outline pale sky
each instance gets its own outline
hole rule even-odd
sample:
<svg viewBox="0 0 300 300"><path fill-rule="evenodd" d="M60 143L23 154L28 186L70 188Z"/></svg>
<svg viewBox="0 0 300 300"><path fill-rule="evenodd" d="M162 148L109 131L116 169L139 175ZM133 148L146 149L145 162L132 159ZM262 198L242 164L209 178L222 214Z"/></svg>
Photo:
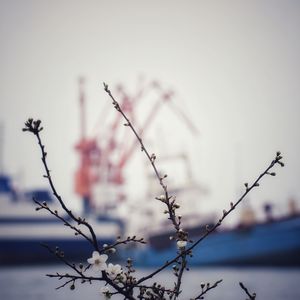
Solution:
<svg viewBox="0 0 300 300"><path fill-rule="evenodd" d="M3 158L5 170L17 178L26 189L45 185L41 169L40 155L33 137L21 132L24 121L30 116L41 119L44 125L43 139L49 154L49 162L58 190L71 203L78 201L73 191L73 175L76 168L77 157L73 149L79 135L79 118L77 78L82 75L86 77L89 132L94 128L107 100L101 82L106 81L112 88L121 82L129 92L135 92L139 77L143 75L148 80L157 80L165 87L175 90L174 103L184 111L201 132L197 138L191 134L183 122L174 115L167 107L163 107L151 124L151 128L145 137L151 151L155 149L157 156L184 151L189 154L195 179L208 188L211 192L202 199L204 204L215 210L221 210L237 197L237 192L244 182L253 180L272 159L278 149L282 151L287 167L275 170L278 176L266 178L261 185L250 197L251 205L258 208L266 201L273 201L281 211L286 205L286 200L293 195L299 203L300 153L299 131L300 125L300 83L300 2L287 0L213 1L29 1L0 0L0 99L1 103L0 120L4 126L4 138ZM145 174L145 158L137 150L134 157L127 167L128 189L131 199L141 199L147 183L142 178ZM148 111L142 103L138 109L138 120L145 120ZM171 172L165 169L171 180L184 170ZM107 129L107 125L100 124L99 130ZM117 113L111 108L111 114Z"/></svg>

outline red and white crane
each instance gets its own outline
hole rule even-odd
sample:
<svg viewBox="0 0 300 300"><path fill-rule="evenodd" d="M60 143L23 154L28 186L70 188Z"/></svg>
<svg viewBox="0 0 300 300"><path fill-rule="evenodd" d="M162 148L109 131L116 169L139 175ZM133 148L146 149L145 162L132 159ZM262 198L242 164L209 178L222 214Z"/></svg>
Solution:
<svg viewBox="0 0 300 300"><path fill-rule="evenodd" d="M105 186L112 185L116 189L124 184L124 169L130 160L133 154L138 147L138 143L135 139L128 145L128 137L125 135L125 142L117 140L117 133L123 123L120 114L116 112L113 122L105 128L104 124L107 113L101 115L101 128L105 130L106 137L98 136L98 134L88 137L86 131L86 117L84 85L84 80L82 77L79 81L80 126L80 135L79 142L74 146L79 156L79 164L75 176L75 192L83 199L84 203L85 212L88 213L90 208L95 206L96 202L94 190L96 186L105 185ZM172 91L166 91L156 82L152 82L140 87L134 96L129 95L121 85L117 87L116 94L119 99L120 105L125 114L129 116L138 132L139 136L142 138L152 123L155 116L164 103L168 103L172 109L183 119L193 133L197 133L197 129L181 110L178 109L172 101L174 94ZM134 117L134 111L138 104L150 91L155 91L158 97L149 111L148 115L141 126L138 125ZM120 199L113 199L116 201L125 197L120 193L114 196Z"/></svg>

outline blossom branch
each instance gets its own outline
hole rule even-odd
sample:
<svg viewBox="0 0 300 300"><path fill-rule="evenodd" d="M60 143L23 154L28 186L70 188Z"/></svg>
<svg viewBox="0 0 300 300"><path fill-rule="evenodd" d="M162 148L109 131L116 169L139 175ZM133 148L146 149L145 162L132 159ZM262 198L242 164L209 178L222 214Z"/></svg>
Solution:
<svg viewBox="0 0 300 300"><path fill-rule="evenodd" d="M228 211L224 210L222 215L216 224L210 228L206 225L206 232L195 242L188 241L188 233L181 228L181 216L176 216L176 211L179 207L175 197L169 195L167 185L163 182L167 175L161 176L155 163L156 158L155 154L151 154L146 148L140 136L110 91L107 84L104 83L104 89L111 99L115 108L123 117L127 121L124 125L129 127L133 132L135 136L152 167L163 192L161 196L154 198L164 203L168 207L165 212L172 223L176 233L177 246L179 249L176 256L148 275L137 279L133 274L135 271L132 265L131 259L127 260L127 272L123 271L120 265L106 264L108 256L100 253L107 253L115 251L115 247L129 242L146 243L143 238L139 239L134 236L123 239L119 238L112 245L105 245L100 249L93 227L84 219L75 216L66 206L60 195L57 192L51 177L46 158L47 154L41 140L40 133L42 129L40 120L28 119L23 130L33 133L36 137L42 154L42 160L46 175L43 176L47 179L53 194L69 217L79 225L83 224L89 230L90 236L85 234L78 228L49 207L46 202L41 203L33 199L38 206L36 210L44 209L59 219L67 226L74 230L76 235L81 235L92 245L95 250L92 257L88 259L88 265L85 269L82 264L78 266L68 261L65 257L64 252L57 247L54 250L44 243L44 247L75 272L75 274L47 274L48 277L67 280L56 289L59 289L69 284L71 289L75 289L75 282L80 279L82 283L96 281L103 281L106 283L102 293L109 298L113 295L118 294L124 295L125 299L135 300L134 293L135 289L140 289L138 299L166 299L165 294L166 292L170 300L176 300L181 292L181 285L184 272L187 268L187 255L192 256L192 250L220 226L225 218L233 211L252 189L259 186L260 180L266 175L276 176L275 172L270 172L273 167L277 164L283 167L281 152L277 152L275 158L266 169L257 178L250 186L245 182L246 190L235 203L230 202L230 207ZM167 289L160 285L155 283L151 286L141 284L151 278L175 262L175 267L173 267L174 273L177 278L173 289ZM216 287L223 280L219 280L212 285L208 284L201 284L201 292L193 300L203 299L203 296L210 290ZM101 276L98 277L88 276L83 273L91 266L92 268L97 267L100 272ZM252 300L256 297L255 293L251 295L244 285L240 283L241 287ZM115 290L110 292L107 285L111 286Z"/></svg>
<svg viewBox="0 0 300 300"><path fill-rule="evenodd" d="M91 238L88 237L75 227L67 222L64 218L62 218L43 203L42 204L37 201L35 203L39 205L38 209L45 209L47 210L61 220L70 227L75 230L76 233L82 235L88 242L92 244L97 253L105 251L102 248L100 251L95 232L92 227L88 222L81 218L74 215L71 210L68 209L65 204L61 197L56 190L53 181L51 177L46 158L48 153L45 151L45 147L42 143L40 133L43 129L41 126L41 120L34 120L30 118L25 122L25 126L22 131L33 133L36 137L42 154L42 160L46 174L43 176L47 179L53 194L60 204L63 209L69 216L73 220L79 224L85 225L88 229L91 235ZM102 271L102 278L118 292L126 297L126 299L130 299L133 300L132 291L130 290L128 291L120 287L112 280L108 277L105 271ZM64 253L52 250L48 245L43 244L50 252L54 254L62 261L76 272L80 277L84 279L84 276L82 272L76 268L74 264L69 263L64 257Z"/></svg>
<svg viewBox="0 0 300 300"><path fill-rule="evenodd" d="M201 236L200 238L184 251L171 260L166 262L165 264L147 276L141 278L137 283L141 283L151 278L173 263L177 261L182 255L186 254L191 253L192 249L194 248L205 239L221 225L223 221L241 202L249 193L254 187L258 187L261 180L264 176L269 175L273 176L277 175L273 172L270 173L270 170L278 163L282 168L285 164L281 161L282 157L280 152L277 152L275 157L270 164L257 178L249 188L248 182L244 184L246 188L245 191L242 195L234 204L231 202L229 211L223 210L223 215L219 220L211 229L206 226L206 233Z"/></svg>
<svg viewBox="0 0 300 300"><path fill-rule="evenodd" d="M129 275L136 270L132 269L131 260L130 261L129 271L126 273L124 273L119 265L116 265L109 264L109 268L106 269L105 272L102 272L102 277L97 277L87 276L82 274L93 265L89 264L84 268L80 262L78 270L75 265L68 262L65 258L64 252L59 250L57 246L55 251L45 244L42 244L49 252L55 255L63 262L68 266L80 275L60 274L47 274L48 277L59 277L59 279L66 278L70 278L72 279L57 288L64 287L68 283L72 281L76 281L78 279L82 279L83 282L87 281L91 282L97 280L104 281L114 287L118 291L110 294L121 294L126 295L131 292L131 287L135 285L136 279L132 276ZM123 243L125 244L128 242L138 242L145 243L142 238L137 240L135 236L129 237L125 240L116 242L110 246L103 245L103 252L115 252L115 246ZM117 267L120 273L124 274L123 279L126 278L125 283L121 280L117 280L116 283L114 281L119 277L117 272L114 278L109 278L107 275L109 271L110 265L112 269ZM96 254L97 256L95 260L102 256L108 256L106 255L101 255L97 252ZM124 289L117 285L122 284ZM127 287L130 286L130 289Z"/></svg>
<svg viewBox="0 0 300 300"><path fill-rule="evenodd" d="M65 278L69 278L71 279L61 286L57 287L59 288L63 287L69 283L73 281L74 282L79 279L86 281L92 282L93 281L104 281L111 286L117 291L117 293L121 294L127 297L126 299L129 299L134 300L134 299L131 294L131 291L127 291L126 289L121 287L110 278L107 275L105 271L102 271L101 274L103 276L99 277L87 276L83 273L87 268L84 269L82 264L79 265L79 270L76 266L76 265L71 263L65 259L65 257L64 252L60 251L58 247L57 246L55 252L52 248L45 244L42 244L49 252L53 254L57 257L68 266L75 271L78 275L70 274L58 274L60 273L52 274L47 274L46 276L53 278L57 278L61 279Z"/></svg>
<svg viewBox="0 0 300 300"><path fill-rule="evenodd" d="M248 183L245 184L246 190L242 196L234 203L230 203L230 209L227 211L223 209L223 214L217 223L211 229L207 227L206 233L194 243L190 247L183 251L173 259L167 262L162 266L152 273L147 276L141 278L138 282L138 284L143 282L151 278L158 273L179 259L181 260L181 266L176 285L175 289L176 293L175 299L177 297L180 289L181 280L185 266L186 262L186 255L191 253L192 249L195 247L220 226L225 218L232 212L253 188L259 186L260 179L266 175L276 176L275 173L268 172L273 168L275 164L279 164L283 167L284 165L281 161L282 157L280 152L277 152L275 159L273 160L264 172L262 172L249 188ZM159 183L163 189L164 193L165 194L155 199L162 201L167 205L169 217L173 224L177 234L177 239L180 241L187 241L187 233L181 238L178 237L180 232L184 232L180 228L180 218L177 218L175 212L176 206L175 199L172 199L174 197L169 197L167 187L162 180L167 176L161 177L155 164L156 157L154 154L150 155L143 142L141 138L128 118L121 108L119 104L114 97L109 89L107 84L104 82L104 88L105 92L109 95L116 110L123 116L126 121L124 125L129 127L133 132L135 136L139 142L141 146L141 150L145 153L148 159L151 164Z"/></svg>

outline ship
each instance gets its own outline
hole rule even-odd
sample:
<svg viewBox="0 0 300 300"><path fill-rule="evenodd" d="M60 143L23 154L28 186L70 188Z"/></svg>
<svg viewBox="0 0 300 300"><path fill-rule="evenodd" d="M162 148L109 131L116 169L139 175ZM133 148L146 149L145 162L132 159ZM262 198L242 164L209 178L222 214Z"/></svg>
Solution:
<svg viewBox="0 0 300 300"><path fill-rule="evenodd" d="M257 219L257 212L252 209L250 204L242 205L236 224L226 228L222 225L204 239L192 251L192 257L188 257L188 266L300 266L300 213L297 207L295 199L291 198L286 203L288 211L285 215L275 216L273 212L273 205L268 202L264 204L264 218ZM147 213L143 219L142 235L146 237L147 244L130 247L124 252L124 258L131 257L136 266L155 268L163 265L178 255L178 251L175 238L173 225L163 212L161 204L154 201L155 195L159 195L159 187L154 176L148 176L149 191L145 198L148 200L141 206L147 209ZM219 219L217 212L205 211L205 197L210 191L194 179L190 170L187 155L181 155L174 158L184 158L186 172L185 181L169 190L169 195L176 195L176 202L180 207L182 229L187 232L190 240L195 242L207 233L207 227L212 229ZM193 246L189 241L186 247Z"/></svg>
<svg viewBox="0 0 300 300"><path fill-rule="evenodd" d="M59 207L49 190L45 189L37 189L26 191L17 191L14 187L12 177L5 174L0 174L0 265L17 264L39 264L44 263L57 262L57 258L41 245L45 244L54 250L57 246L63 252L68 260L73 261L85 261L91 254L94 249L83 237L74 235L74 231L63 226L62 221L52 215L48 212L43 210L37 211L35 209L36 205L33 200L34 198L41 203L46 202L48 206L54 210L58 210L59 214L68 222L72 222L69 216ZM100 245L113 243L118 235L122 235L124 228L124 224L122 220L104 215L90 215L87 219L93 227Z"/></svg>
<svg viewBox="0 0 300 300"><path fill-rule="evenodd" d="M292 266L300 266L300 214L293 214L288 216L277 219L270 219L263 222L248 224L242 224L231 229L221 229L212 233L192 250L192 257L188 258L188 264L191 266ZM168 237L173 235L171 231L161 229L160 233L148 234L148 246L128 249L127 257L129 254L137 266L142 267L158 267L175 257L178 253L176 246L176 242ZM196 227L186 228L190 234L189 237L194 241L201 237L206 231L204 223ZM187 244L187 247L193 244Z"/></svg>

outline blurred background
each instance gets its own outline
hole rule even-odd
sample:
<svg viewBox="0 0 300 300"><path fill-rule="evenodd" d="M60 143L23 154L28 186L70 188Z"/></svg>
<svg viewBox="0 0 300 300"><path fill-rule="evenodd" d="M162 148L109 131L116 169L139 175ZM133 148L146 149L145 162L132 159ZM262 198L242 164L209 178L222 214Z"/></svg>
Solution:
<svg viewBox="0 0 300 300"><path fill-rule="evenodd" d="M123 126L103 89L102 82L106 82L132 119L150 152L156 153L158 168L168 175L167 181L182 207L181 213L186 216L186 227L194 228L213 222L244 190L244 182L252 182L274 157L277 150L282 152L285 168L275 167L276 177L267 176L225 223L233 243L237 241L234 228L244 226L253 228L251 237L255 252L262 236L259 230L275 236L269 244L276 248L275 241L283 241L276 228L282 220L289 232L284 234L288 249L279 249L270 264L289 266L299 265L299 221L297 217L300 205L299 175L300 171L299 113L300 43L300 5L298 1L163 1L142 2L138 1L10 1L0 0L0 85L0 140L0 169L2 182L1 209L1 263L23 263L32 251L30 242L39 240L41 236L56 243L58 238L70 252L77 241L64 237L63 228L28 206L32 195L51 201L40 158L41 154L33 137L21 132L25 120L29 117L42 119L44 129L42 135L48 154L49 164L57 190L74 211L96 212L95 226L107 225L106 235L100 231L101 242L110 242L120 232L138 233L154 239L169 236L168 231L162 232L163 207L152 199L162 193L153 181L152 170L127 128ZM240 248L235 257L228 257L228 253L221 258L211 257L212 264L232 264L262 265L269 250L260 257L239 257L245 249L232 243L230 248ZM278 295L294 291L289 299L296 299L300 292L297 286L285 288L278 284ZM293 270L284 277L287 281L300 277L299 269ZM148 252L137 253L137 258L153 257L154 246ZM6 284L5 299L13 299L14 293ZM33 277L47 272L47 268L41 267L41 274L29 266ZM21 240L24 248L17 256L14 250ZM53 297L55 292L48 285L44 293ZM216 270L216 280L228 273ZM39 263L49 255L43 248ZM270 273L280 277L282 268ZM161 250L167 257L169 249L167 245ZM278 260L278 256L289 256L291 260ZM251 287L254 291L259 281L253 281ZM160 261L149 261L149 266L154 266ZM247 244L239 235L238 243ZM3 267L1 277L9 273ZM264 275L265 268L256 271ZM87 174L93 178L86 183ZM13 277L15 269L9 269ZM198 264L205 263L205 257ZM240 268L234 274L238 277ZM207 244L209 253L212 246Z"/></svg>

